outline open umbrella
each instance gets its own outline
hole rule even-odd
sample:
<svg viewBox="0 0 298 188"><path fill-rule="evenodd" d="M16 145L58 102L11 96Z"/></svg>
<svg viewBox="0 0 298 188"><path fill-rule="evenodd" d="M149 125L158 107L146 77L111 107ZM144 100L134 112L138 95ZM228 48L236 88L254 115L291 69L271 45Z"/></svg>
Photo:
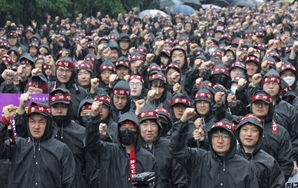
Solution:
<svg viewBox="0 0 298 188"><path fill-rule="evenodd" d="M184 3L183 4L190 6L196 10L200 10L198 9L202 8L201 3L199 0L180 0Z"/></svg>
<svg viewBox="0 0 298 188"><path fill-rule="evenodd" d="M206 8L210 9L210 5L212 4L202 4L202 8L204 9L208 9ZM221 9L222 7L216 5L212 5L213 8L216 9Z"/></svg>
<svg viewBox="0 0 298 188"><path fill-rule="evenodd" d="M159 9L164 9L165 7L169 7L173 5L182 4L184 3L180 1L182 0L160 0Z"/></svg>
<svg viewBox="0 0 298 188"><path fill-rule="evenodd" d="M245 0L235 0L232 4L232 6L245 7L255 8L256 4L257 3L253 0L249 1Z"/></svg>
<svg viewBox="0 0 298 188"><path fill-rule="evenodd" d="M212 4L222 7L230 6L229 5L229 3L225 0L216 0L215 2L214 0Z"/></svg>
<svg viewBox="0 0 298 188"><path fill-rule="evenodd" d="M173 5L169 7L167 11L168 15L169 14L171 9L175 12L174 13L178 14L183 13L185 15L190 15L194 13L194 9L191 7L187 5Z"/></svg>
<svg viewBox="0 0 298 188"><path fill-rule="evenodd" d="M138 16L139 18L143 19L145 15L148 15L149 18L150 14L152 18L153 17L158 13L159 13L164 17L168 16L167 15L165 12L158 10L152 9L148 9L150 10L145 10L139 13Z"/></svg>

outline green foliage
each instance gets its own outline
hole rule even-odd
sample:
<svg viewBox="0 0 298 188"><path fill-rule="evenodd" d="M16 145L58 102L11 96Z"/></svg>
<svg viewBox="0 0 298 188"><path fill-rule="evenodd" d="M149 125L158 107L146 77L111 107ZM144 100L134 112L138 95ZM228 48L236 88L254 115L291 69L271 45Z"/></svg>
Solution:
<svg viewBox="0 0 298 188"><path fill-rule="evenodd" d="M43 22L46 12L54 18L56 16L64 17L68 17L74 20L78 13L83 13L84 16L95 16L98 11L102 11L102 15L108 14L113 17L117 17L119 13L125 14L127 11L131 10L136 7L138 11L141 11L147 8L151 1L145 0L0 0L0 23L1 25L5 24L6 20L9 19L14 22L19 23L26 25L32 19Z"/></svg>

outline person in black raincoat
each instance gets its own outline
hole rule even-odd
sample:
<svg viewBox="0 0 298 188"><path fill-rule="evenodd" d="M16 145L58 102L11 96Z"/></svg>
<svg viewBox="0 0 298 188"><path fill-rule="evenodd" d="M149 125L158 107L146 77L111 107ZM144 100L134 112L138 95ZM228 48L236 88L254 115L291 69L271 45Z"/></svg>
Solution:
<svg viewBox="0 0 298 188"><path fill-rule="evenodd" d="M129 83L125 80L124 79L118 81L113 88L111 95L112 101L112 116L114 121L117 123L122 114L123 114L129 111L132 111L131 105L132 101L130 95L130 88Z"/></svg>
<svg viewBox="0 0 298 188"><path fill-rule="evenodd" d="M65 85L66 89L68 89L71 95L73 109L78 109L78 108L80 101L84 99L87 95L87 91L85 90L77 84L75 80L76 78L75 65L71 59L67 57L68 58L62 58L57 61L56 66L56 72L55 74L56 80L55 82L51 82L48 87L50 92L62 85ZM76 114L77 113L73 113L71 118L77 119Z"/></svg>
<svg viewBox="0 0 298 188"><path fill-rule="evenodd" d="M138 138L140 142L141 146L149 151L155 156L158 167L160 172L161 186L162 188L171 187L187 187L187 175L185 169L179 164L173 158L169 151L170 140L161 137L162 129L161 123L160 123L158 114L150 103L141 108L143 106L138 106L141 110L138 116L140 123L140 133Z"/></svg>
<svg viewBox="0 0 298 188"><path fill-rule="evenodd" d="M136 115L131 112L125 113L121 116L118 122L118 129L120 144L110 143L100 140L100 136L105 134L106 130L100 121L99 114L102 104L100 101L95 101L92 105L92 115L91 120L86 129L86 148L96 162L100 164L99 177L99 183L98 187L113 188L118 187L129 188L133 187L132 177L137 174L144 172L155 172L155 177L156 187L161 187L159 177L159 171L154 156L139 145L137 140L139 128L139 121ZM100 134L97 133L99 129Z"/></svg>
<svg viewBox="0 0 298 188"><path fill-rule="evenodd" d="M237 148L237 153L244 158L248 160L251 164L254 172L258 180L259 187L265 188L274 187L284 187L285 183L285 180L283 175L282 170L275 159L267 153L261 149L263 130L262 121L253 114L248 114L241 119L236 129L236 137L239 142L239 148Z"/></svg>
<svg viewBox="0 0 298 188"><path fill-rule="evenodd" d="M67 145L53 138L54 127L52 125L53 120L51 115L49 106L45 103L32 103L28 109L26 125L27 125L26 130L29 136L28 139L19 137L14 142L10 141L9 145L5 145L5 136L11 129L12 125L10 120L17 108L12 105L5 106L3 109L4 113L0 126L0 139L1 137L0 146L0 159L10 159L11 165L9 172L8 187L25 187L23 188L32 187L76 187L75 182L76 177L75 172L76 168L73 154Z"/></svg>
<svg viewBox="0 0 298 188"><path fill-rule="evenodd" d="M211 150L209 151L203 150L199 148L190 148L185 144L187 139L188 129L188 125L184 123L190 119L195 115L195 110L192 108L187 108L184 113L181 119L174 124L173 129L173 135L170 146L170 152L173 156L191 175L191 187L240 187L242 188L247 187L256 188L258 187L257 180L248 161L237 155L236 154L236 139L232 130L232 125L228 120L224 119L219 122L214 124L208 133L209 140L211 140L210 146Z"/></svg>

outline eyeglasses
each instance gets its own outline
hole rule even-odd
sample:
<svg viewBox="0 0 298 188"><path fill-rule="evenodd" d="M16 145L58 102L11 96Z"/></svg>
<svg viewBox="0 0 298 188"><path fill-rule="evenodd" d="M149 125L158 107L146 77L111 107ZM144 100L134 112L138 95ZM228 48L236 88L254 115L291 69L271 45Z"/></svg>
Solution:
<svg viewBox="0 0 298 188"><path fill-rule="evenodd" d="M65 74L63 73L67 74L71 74L72 72L72 70L70 69L64 69L58 68L57 71L58 74Z"/></svg>
<svg viewBox="0 0 298 188"><path fill-rule="evenodd" d="M143 85L140 83L129 82L129 85L133 87L134 86L141 87Z"/></svg>
<svg viewBox="0 0 298 188"><path fill-rule="evenodd" d="M228 134L224 133L222 134L214 133L212 134L212 138L214 141L218 141L221 137L223 140L223 141L227 141L231 138L230 137Z"/></svg>

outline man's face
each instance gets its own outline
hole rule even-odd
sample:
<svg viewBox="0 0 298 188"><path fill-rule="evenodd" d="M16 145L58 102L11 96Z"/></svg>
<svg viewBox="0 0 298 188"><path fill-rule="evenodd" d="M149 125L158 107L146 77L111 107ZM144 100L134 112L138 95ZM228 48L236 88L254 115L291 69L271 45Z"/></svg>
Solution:
<svg viewBox="0 0 298 188"><path fill-rule="evenodd" d="M244 70L240 68L233 68L230 72L230 77L233 78L236 76L240 75L239 74L244 72Z"/></svg>
<svg viewBox="0 0 298 188"><path fill-rule="evenodd" d="M176 119L181 119L182 116L184 112L187 107L186 105L182 104L177 104L173 106L173 111Z"/></svg>
<svg viewBox="0 0 298 188"><path fill-rule="evenodd" d="M91 79L91 75L90 72L89 72L86 70L83 69L79 71L78 72L77 76L79 84L83 87L88 87L90 84Z"/></svg>
<svg viewBox="0 0 298 188"><path fill-rule="evenodd" d="M172 54L172 62L175 61L177 61L179 66L182 67L184 66L185 62L185 55L182 50L175 50Z"/></svg>
<svg viewBox="0 0 298 188"><path fill-rule="evenodd" d="M172 81L171 75L174 73L179 73L176 69L172 68L169 68L166 75L166 79L168 84L171 85L173 84L173 79Z"/></svg>
<svg viewBox="0 0 298 188"><path fill-rule="evenodd" d="M17 44L18 40L18 38L16 37L11 37L13 36L9 37L8 38L7 40L10 46L15 46Z"/></svg>
<svg viewBox="0 0 298 188"><path fill-rule="evenodd" d="M68 111L68 106L70 105L62 103L61 103L58 103L51 105L51 110L52 116L66 116Z"/></svg>
<svg viewBox="0 0 298 188"><path fill-rule="evenodd" d="M124 79L124 75L125 76L129 74L129 69L127 67L123 66L119 66L117 67L116 68L116 73L119 79Z"/></svg>
<svg viewBox="0 0 298 188"><path fill-rule="evenodd" d="M157 123L155 122L157 121L151 120L147 120L143 121L140 125L140 130L142 138L143 138L146 143L153 143L156 139L158 135L159 128Z"/></svg>
<svg viewBox="0 0 298 188"><path fill-rule="evenodd" d="M26 73L26 77L29 77L31 73L32 69L32 65L30 63L28 64L27 64L25 69Z"/></svg>
<svg viewBox="0 0 298 188"><path fill-rule="evenodd" d="M35 56L36 55L38 51L37 48L33 47L31 47L30 46L29 51L30 56Z"/></svg>
<svg viewBox="0 0 298 188"><path fill-rule="evenodd" d="M280 86L278 83L274 82L267 82L263 84L263 90L270 94L271 97L273 97L277 96L279 92Z"/></svg>
<svg viewBox="0 0 298 188"><path fill-rule="evenodd" d="M220 156L224 156L227 151L229 150L231 141L231 138L227 131L223 130L224 131L217 131L213 133L212 133L211 137L213 150Z"/></svg>
<svg viewBox="0 0 298 188"><path fill-rule="evenodd" d="M105 121L108 117L110 112L110 108L108 106L104 105L102 105L102 108L100 112L100 119L101 121Z"/></svg>
<svg viewBox="0 0 298 188"><path fill-rule="evenodd" d="M34 87L29 87L27 91L27 93L32 94L42 94L43 92L44 91L40 88Z"/></svg>
<svg viewBox="0 0 298 188"><path fill-rule="evenodd" d="M201 100L199 101L198 101L194 104L196 104L196 109L198 113L201 117L207 117L205 116L209 113L210 109L210 104L206 101Z"/></svg>
<svg viewBox="0 0 298 188"><path fill-rule="evenodd" d="M129 83L130 87L130 92L132 97L138 97L140 96L142 91L143 85L141 81L137 79L132 79L132 81L131 79Z"/></svg>
<svg viewBox="0 0 298 188"><path fill-rule="evenodd" d="M118 51L116 49L112 49L110 54L110 58L113 63L114 63L118 60L119 56Z"/></svg>
<svg viewBox="0 0 298 188"><path fill-rule="evenodd" d="M155 99L157 99L157 100L161 98L165 89L163 85L159 80L158 82L156 82L152 83L151 90L155 90L156 92Z"/></svg>
<svg viewBox="0 0 298 188"><path fill-rule="evenodd" d="M114 95L113 98L113 103L115 107L117 110L121 110L126 106L127 102L127 96L123 95Z"/></svg>
<svg viewBox="0 0 298 188"><path fill-rule="evenodd" d="M119 44L120 49L124 50L128 50L129 46L129 42L127 41L120 41Z"/></svg>
<svg viewBox="0 0 298 188"><path fill-rule="evenodd" d="M29 40L33 37L33 33L29 31L25 33L25 36L27 40Z"/></svg>
<svg viewBox="0 0 298 188"><path fill-rule="evenodd" d="M33 138L38 139L42 138L42 137L44 134L46 128L47 122L47 117L43 115L34 113L36 114L30 114L29 117L28 122L29 120L29 128L30 134L31 134Z"/></svg>
<svg viewBox="0 0 298 188"><path fill-rule="evenodd" d="M247 75L251 77L252 76L257 73L258 67L254 62L247 62L245 65L247 71Z"/></svg>
<svg viewBox="0 0 298 188"><path fill-rule="evenodd" d="M260 138L260 132L258 128L254 125L250 123L246 123L246 124L242 126L239 133L239 137L242 145L243 145L244 149L254 149L257 143Z"/></svg>
<svg viewBox="0 0 298 188"><path fill-rule="evenodd" d="M72 69L63 67L58 67L57 72L56 70L57 79L63 84L64 84L70 81L70 80L72 73Z"/></svg>
<svg viewBox="0 0 298 188"><path fill-rule="evenodd" d="M105 83L104 84L108 85L109 83L109 79L112 74L112 71L108 70L103 70L100 74L101 77L101 81Z"/></svg>
<svg viewBox="0 0 298 188"><path fill-rule="evenodd" d="M257 117L262 119L265 118L266 114L267 115L269 111L269 104L266 103L262 101L256 101L252 103L252 113L257 116Z"/></svg>
<svg viewBox="0 0 298 188"><path fill-rule="evenodd" d="M14 53L10 53L9 57L10 55L10 57L13 61L13 63L16 63L17 61L17 55Z"/></svg>
<svg viewBox="0 0 298 188"><path fill-rule="evenodd" d="M42 70L42 65L43 61L44 60L40 59L36 61L35 64L35 68L40 68L38 69Z"/></svg>

